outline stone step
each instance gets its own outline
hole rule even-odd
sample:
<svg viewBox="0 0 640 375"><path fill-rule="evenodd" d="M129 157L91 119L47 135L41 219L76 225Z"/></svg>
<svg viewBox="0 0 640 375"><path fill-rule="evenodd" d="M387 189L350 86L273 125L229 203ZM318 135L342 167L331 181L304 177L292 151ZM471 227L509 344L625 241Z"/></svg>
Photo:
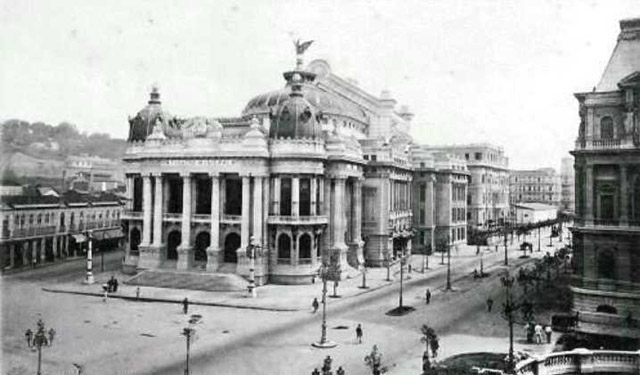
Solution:
<svg viewBox="0 0 640 375"><path fill-rule="evenodd" d="M246 290L248 283L245 279L238 275L225 273L215 273L193 272L169 270L146 270L126 280L124 284L179 289L199 290L208 291L242 291Z"/></svg>

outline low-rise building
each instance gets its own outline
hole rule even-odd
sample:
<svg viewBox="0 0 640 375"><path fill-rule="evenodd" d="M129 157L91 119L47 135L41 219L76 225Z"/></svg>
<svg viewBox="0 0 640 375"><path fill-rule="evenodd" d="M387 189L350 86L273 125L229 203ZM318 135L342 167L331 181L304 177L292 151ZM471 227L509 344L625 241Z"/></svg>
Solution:
<svg viewBox="0 0 640 375"><path fill-rule="evenodd" d="M537 223L557 219L558 207L539 203L515 203L510 206L517 225Z"/></svg>
<svg viewBox="0 0 640 375"><path fill-rule="evenodd" d="M573 213L575 212L575 176L573 162L573 158L569 157L567 158L563 158L561 164L561 208L564 212Z"/></svg>
<svg viewBox="0 0 640 375"><path fill-rule="evenodd" d="M1 200L0 217L2 228L0 239L0 268L5 269L37 265L63 258L82 255L83 251L79 243L80 235L91 232L96 247L104 249L117 246L123 234L120 221L123 207L123 202L113 194L92 195L69 191L59 197L39 194L37 189L29 189L23 195L13 196L3 196Z"/></svg>

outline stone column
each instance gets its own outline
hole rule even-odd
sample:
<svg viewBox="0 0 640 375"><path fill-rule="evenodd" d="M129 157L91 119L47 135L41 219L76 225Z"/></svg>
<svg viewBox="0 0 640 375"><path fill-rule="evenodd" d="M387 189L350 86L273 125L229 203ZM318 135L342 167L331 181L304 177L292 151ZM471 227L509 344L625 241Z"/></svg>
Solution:
<svg viewBox="0 0 640 375"><path fill-rule="evenodd" d="M207 271L215 271L219 264L219 250L220 252L219 244L220 240L219 238L220 216L220 181L218 173L210 173L211 179L211 209L210 240L210 245L207 250L207 263L206 267Z"/></svg>
<svg viewBox="0 0 640 375"><path fill-rule="evenodd" d="M126 185L126 193L127 199L126 204L125 206L126 210L132 210L133 208L134 186L133 180L133 176L127 174L125 179Z"/></svg>
<svg viewBox="0 0 640 375"><path fill-rule="evenodd" d="M225 215L226 213L226 179L224 175L223 174L220 178L220 207L221 217Z"/></svg>
<svg viewBox="0 0 640 375"><path fill-rule="evenodd" d="M591 223L593 220L593 207L594 195L593 197L594 190L593 165L586 165L586 173L585 184L583 187L585 190L585 220Z"/></svg>
<svg viewBox="0 0 640 375"><path fill-rule="evenodd" d="M162 211L168 214L170 195L170 181L168 177L167 178L163 178L163 182L162 205Z"/></svg>
<svg viewBox="0 0 640 375"><path fill-rule="evenodd" d="M263 204L262 215L262 238L263 254L268 254L268 227L267 218L269 214L269 208L270 202L268 198L270 195L270 186L268 177L263 179L263 191L262 195L263 199L262 206Z"/></svg>
<svg viewBox="0 0 640 375"><path fill-rule="evenodd" d="M163 213L163 178L161 174L159 174L154 176L155 182L155 195L154 199L153 220L153 237L152 246L160 248L162 245L162 235Z"/></svg>
<svg viewBox="0 0 640 375"><path fill-rule="evenodd" d="M182 201L183 205L182 215L181 238L181 243L177 250L178 250L178 255L177 270L186 270L192 265L191 258L194 256L191 253L191 246L190 242L191 232L191 218L192 208L191 206L192 178L188 172L183 175L181 175L183 179L183 197Z"/></svg>
<svg viewBox="0 0 640 375"><path fill-rule="evenodd" d="M346 180L347 179L339 177L335 179L335 188L333 198L334 217L333 218L334 225L333 236L333 248L342 248L340 249L347 247L344 241L345 231L345 224L344 199Z"/></svg>
<svg viewBox="0 0 640 375"><path fill-rule="evenodd" d="M325 182L324 178L320 177L318 180L319 198L319 202L318 207L319 211L318 214L321 215L327 215L327 211L325 209L325 202L326 198L325 191Z"/></svg>
<svg viewBox="0 0 640 375"><path fill-rule="evenodd" d="M241 235L241 249L244 251L247 247L249 243L250 209L250 176L242 176L242 204Z"/></svg>
<svg viewBox="0 0 640 375"><path fill-rule="evenodd" d="M261 243L263 234L262 233L263 218L262 211L263 189L262 185L263 177L254 177L253 194L253 237L257 242Z"/></svg>
<svg viewBox="0 0 640 375"><path fill-rule="evenodd" d="M40 239L40 246L39 244L40 250L40 257L39 261L40 263L44 263L46 258L45 259L46 247L46 237L44 237Z"/></svg>
<svg viewBox="0 0 640 375"><path fill-rule="evenodd" d="M143 178L143 230L142 237L141 246L149 246L151 242L151 223L152 219L151 194L151 182L150 175L145 175L141 178Z"/></svg>
<svg viewBox="0 0 640 375"><path fill-rule="evenodd" d="M280 215L280 204L281 184L281 180L280 176L275 176L273 179L274 183L273 200L273 214L276 215Z"/></svg>
<svg viewBox="0 0 640 375"><path fill-rule="evenodd" d="M361 233L362 225L362 179L356 179L354 182L353 200L352 205L353 209L352 213L353 223L353 237L355 242L360 242L362 237Z"/></svg>
<svg viewBox="0 0 640 375"><path fill-rule="evenodd" d="M622 225L628 225L628 190L627 165L620 165L620 189L621 193L620 202L620 215L619 217Z"/></svg>
<svg viewBox="0 0 640 375"><path fill-rule="evenodd" d="M331 186L332 184L330 179L323 178L322 182L323 186L322 195L323 193L323 215L327 216L329 220L329 224L326 229L322 234L323 238L321 242L322 246L321 251L326 251L330 247L332 243L334 226L331 219L331 203L332 199Z"/></svg>
<svg viewBox="0 0 640 375"><path fill-rule="evenodd" d="M291 208L291 215L296 217L299 216L300 206L300 200L299 177L296 176L292 178L292 179Z"/></svg>
<svg viewBox="0 0 640 375"><path fill-rule="evenodd" d="M310 180L310 193L311 197L310 202L311 207L310 208L310 215L312 216L316 216L317 214L316 204L317 204L316 198L317 192L317 179L315 175L313 175Z"/></svg>
<svg viewBox="0 0 640 375"><path fill-rule="evenodd" d="M30 267L31 266L28 261L27 254L29 250L30 252L30 246L31 244L29 240L27 240L22 243L23 247L22 248L22 265L28 267Z"/></svg>

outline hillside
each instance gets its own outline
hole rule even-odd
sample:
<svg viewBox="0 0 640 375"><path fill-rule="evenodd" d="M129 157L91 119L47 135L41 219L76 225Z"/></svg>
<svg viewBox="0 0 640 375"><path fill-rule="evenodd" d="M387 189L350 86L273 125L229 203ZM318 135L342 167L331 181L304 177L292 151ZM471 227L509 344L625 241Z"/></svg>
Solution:
<svg viewBox="0 0 640 375"><path fill-rule="evenodd" d="M2 123L2 137L0 151L0 170L3 176L7 174L19 177L31 177L60 178L66 157L73 155L89 155L118 160L122 157L126 148L126 141L121 139L112 139L108 134L100 133L80 133L74 125L64 122L54 126L39 122L31 123L20 120L9 120Z"/></svg>

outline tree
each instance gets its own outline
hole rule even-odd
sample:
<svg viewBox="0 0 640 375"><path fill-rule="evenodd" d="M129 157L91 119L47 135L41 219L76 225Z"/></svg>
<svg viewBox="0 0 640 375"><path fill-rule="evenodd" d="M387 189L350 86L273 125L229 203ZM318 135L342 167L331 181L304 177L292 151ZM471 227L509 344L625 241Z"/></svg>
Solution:
<svg viewBox="0 0 640 375"><path fill-rule="evenodd" d="M439 338L434 329L425 324L423 324L421 328L422 337L421 338L421 342L426 344L426 348L425 352L423 356L423 371L426 372L431 367L429 359L429 350L431 350L431 354L433 358L437 357L437 352L439 348Z"/></svg>
<svg viewBox="0 0 640 375"><path fill-rule="evenodd" d="M371 353L364 358L365 365L371 369L373 375L380 375L387 372L387 367L382 366L382 354L378 350L377 345L374 345Z"/></svg>

